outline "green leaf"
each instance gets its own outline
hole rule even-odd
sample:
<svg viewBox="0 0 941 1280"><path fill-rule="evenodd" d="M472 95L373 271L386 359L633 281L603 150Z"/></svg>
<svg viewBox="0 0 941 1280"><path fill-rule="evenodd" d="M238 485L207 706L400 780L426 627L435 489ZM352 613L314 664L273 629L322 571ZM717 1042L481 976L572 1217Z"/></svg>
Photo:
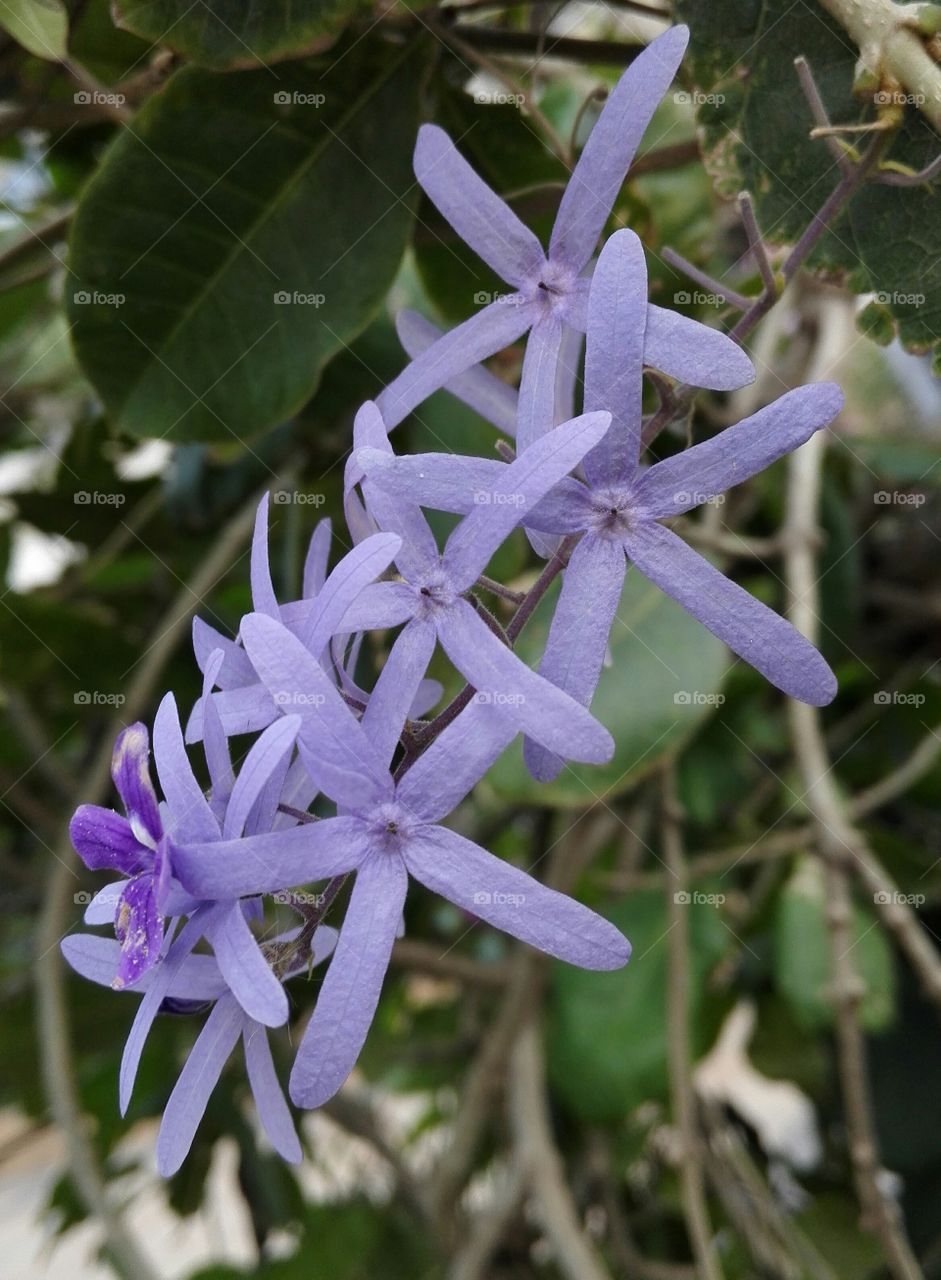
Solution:
<svg viewBox="0 0 941 1280"><path fill-rule="evenodd" d="M809 136L814 123L792 64L796 55L806 56L833 122L851 125L876 118L872 106L864 106L851 91L857 52L843 30L817 4L809 21L806 7L781 0L678 0L677 17L691 24L690 65L699 89L707 96L699 112L706 158L719 191L730 198L744 187L753 194L762 230L773 243L794 243L836 185L838 174L826 144ZM887 339L886 322L890 317L901 341L912 351L941 350L941 220L937 215L938 183L909 189L868 182L856 193L842 216L834 220L809 262L826 272L841 271L857 293L875 293L880 314L864 313L863 325L879 342ZM913 106L886 155L894 164L914 173L934 159L941 144L937 133Z"/></svg>
<svg viewBox="0 0 941 1280"><path fill-rule="evenodd" d="M68 15L61 0L5 0L0 9L0 25L24 48L35 56L55 62L61 61L66 55L68 35Z"/></svg>
<svg viewBox="0 0 941 1280"><path fill-rule="evenodd" d="M611 664L603 670L591 709L615 737L615 753L611 762L602 766L569 765L552 784L535 783L526 770L519 740L489 774L489 781L501 795L511 800L566 808L594 804L600 796L608 800L632 787L666 755L678 749L720 701L719 689L730 662L726 647L682 608L636 572L629 572L611 635ZM520 638L517 648L525 663L537 665L545 645L557 594L549 593Z"/></svg>
<svg viewBox="0 0 941 1280"><path fill-rule="evenodd" d="M193 62L219 69L235 66L246 67L308 53L330 41L318 38L333 36L355 13L366 8L365 0L267 0L262 4L249 4L242 0L171 0L119 0L117 24L142 37L186 54Z"/></svg>
<svg viewBox="0 0 941 1280"><path fill-rule="evenodd" d="M833 1008L830 992L832 977L826 910L826 890L822 867L816 858L806 855L798 861L778 900L775 927L775 973L778 987L791 1005L796 1019L805 1030L815 1030L833 1023ZM863 1028L874 1032L886 1028L893 1020L895 1009L895 972L891 949L872 911L856 907L853 913L853 964L867 990L859 1006L859 1018Z"/></svg>
<svg viewBox="0 0 941 1280"><path fill-rule="evenodd" d="M286 66L275 81L268 71L219 76L189 67L176 74L114 143L80 203L73 229L69 312L75 350L116 426L134 434L182 440L243 440L288 417L312 394L326 360L364 329L378 309L396 273L411 228L412 153L425 58L418 43L396 51L383 42L362 42L350 53L340 78L314 62Z"/></svg>
<svg viewBox="0 0 941 1280"><path fill-rule="evenodd" d="M643 890L605 913L633 942L633 958L627 968L609 973L595 973L557 964L553 970L553 994L548 1044L548 1062L552 1084L570 1108L583 1119L593 1123L621 1120L635 1107L646 1100L666 1100L668 1094L666 1000L668 955L666 907L662 893ZM690 904L690 1012L695 1054L705 1051L719 1011L715 1000L706 1008L705 977L734 939L723 924L716 906L703 901Z"/></svg>

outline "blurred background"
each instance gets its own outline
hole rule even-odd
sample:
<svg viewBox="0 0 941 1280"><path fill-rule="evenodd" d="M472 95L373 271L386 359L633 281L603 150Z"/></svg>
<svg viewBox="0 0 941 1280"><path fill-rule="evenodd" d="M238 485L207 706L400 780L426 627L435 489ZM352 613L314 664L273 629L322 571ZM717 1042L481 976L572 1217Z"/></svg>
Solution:
<svg viewBox="0 0 941 1280"><path fill-rule="evenodd" d="M671 16L666 3L280 3L9 0L0 7L0 606L0 1013L0 1271L11 1280L57 1277L473 1280L941 1276L941 954L941 667L941 382L941 236L937 181L910 178L935 159L941 141L917 102L854 94L855 41L823 4L686 0L672 14L693 27L683 75L659 109L611 220L642 235L655 301L728 330L766 287L734 197L749 190L779 287L784 256L861 153L809 137L815 115L792 64L805 56L833 123L880 125L894 182L869 182L837 209L810 260L747 337L759 379L734 395L680 396L649 386L650 412L668 410L657 457L714 433L807 379L838 379L848 403L828 439L683 519L682 533L758 597L812 630L841 680L837 700L822 713L796 709L644 579L629 574L595 708L618 742L613 763L536 786L512 748L456 815L461 831L605 913L634 941L629 968L597 975L550 963L416 889L365 1054L342 1094L302 1124L308 1155L299 1171L283 1165L260 1140L241 1063L229 1064L184 1169L167 1184L154 1171L155 1126L202 1019L164 1016L150 1037L129 1115L117 1115L117 1065L137 1002L64 973L57 946L100 884L70 851L65 824L78 802L115 803L107 770L117 729L152 713L166 688L187 708L200 692L189 632L194 613L231 635L250 604L247 549L258 496L272 490L271 561L282 600L297 596L306 543L318 519L334 519L336 559L347 546L339 501L353 413L403 366L392 317L405 305L452 324L501 288L414 187L409 164L418 123L434 118L539 235L547 235L567 172L617 75ZM398 447L493 455L495 430L443 392L403 426ZM317 977L292 984L292 1025L271 1038L282 1073L316 996ZM518 589L539 571L520 533L501 550L490 575ZM551 616L551 598L523 634L520 651L537 661ZM383 662L388 636L364 646L362 682ZM522 352L513 348L490 366L512 384ZM690 279L667 248L707 274ZM433 675L458 688L440 654Z"/></svg>

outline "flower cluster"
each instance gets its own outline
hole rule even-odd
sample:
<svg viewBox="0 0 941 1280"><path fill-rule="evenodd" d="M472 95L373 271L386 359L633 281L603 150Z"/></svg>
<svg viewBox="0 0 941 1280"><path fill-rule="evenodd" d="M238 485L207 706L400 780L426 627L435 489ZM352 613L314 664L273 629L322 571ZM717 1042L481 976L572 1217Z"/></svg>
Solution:
<svg viewBox="0 0 941 1280"><path fill-rule="evenodd" d="M444 822L519 733L534 777L550 779L569 761L605 762L615 744L590 709L627 568L633 565L787 694L821 705L833 697L836 682L822 657L788 624L688 547L666 522L760 471L834 419L842 399L830 384L796 389L734 427L653 465L642 464L642 381L646 365L704 388L733 389L754 377L748 357L724 335L648 303L644 252L633 231L619 230L594 254L640 139L683 54L688 33L678 26L654 42L621 78L595 125L562 199L548 251L471 169L440 128L423 127L415 152L416 178L454 228L516 291L447 334L415 315L400 317L400 334L412 361L381 395L358 412L345 478L345 512L354 547L328 572L332 528L326 520L313 532L301 600L279 602L269 570L267 499L259 507L251 558L252 606L233 641L197 619L193 642L204 688L183 729L172 694L162 700L153 725L153 756L163 801L151 782L151 739L142 723L125 728L114 749L113 779L126 813L83 805L72 818L72 840L88 868L118 873L85 912L88 924L114 924L115 939L76 934L62 943L68 963L88 978L142 996L120 1064L120 1106L126 1110L149 1029L160 1011L210 1012L170 1098L158 1138L158 1167L169 1175L183 1162L220 1072L240 1037L262 1126L284 1159L300 1160L300 1146L265 1034L289 1020L286 983L315 964L327 964L315 1007L297 1050L288 1091L298 1107L317 1107L337 1092L355 1064L374 1014L412 879L482 920L568 963L602 971L626 964L631 946L610 922L451 830ZM508 461L437 454L398 457L388 432L429 395L446 386L516 441ZM547 564L505 631L474 593L496 551L519 525ZM514 652L513 641L549 582L561 572L562 587L540 669L533 672ZM518 394L478 363L529 332ZM467 683L464 693L430 719L443 691L426 673L438 645ZM357 658L364 633L394 633L372 689L357 684ZM441 550L421 508L456 513L459 519ZM296 911L296 927L276 934L264 923L272 898ZM323 922L351 874L354 878L339 932ZM194 773L186 742L202 744L208 789ZM584 344L583 413L575 414L575 393Z"/></svg>

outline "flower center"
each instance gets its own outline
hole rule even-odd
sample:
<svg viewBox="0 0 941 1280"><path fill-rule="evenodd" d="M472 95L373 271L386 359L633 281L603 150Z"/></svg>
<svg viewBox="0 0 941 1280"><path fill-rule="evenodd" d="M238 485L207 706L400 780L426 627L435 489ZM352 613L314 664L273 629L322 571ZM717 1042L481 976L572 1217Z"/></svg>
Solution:
<svg viewBox="0 0 941 1280"><path fill-rule="evenodd" d="M366 818L372 839L387 852L400 852L413 832L415 820L395 802L387 802L376 807Z"/></svg>
<svg viewBox="0 0 941 1280"><path fill-rule="evenodd" d="M596 534L617 540L632 528L635 520L635 510L630 492L622 490L601 490L593 493L591 500L592 514L591 527Z"/></svg>
<svg viewBox="0 0 941 1280"><path fill-rule="evenodd" d="M428 575L416 585L422 615L427 616L453 603L456 597L456 593L453 588L447 575L443 571L437 570Z"/></svg>

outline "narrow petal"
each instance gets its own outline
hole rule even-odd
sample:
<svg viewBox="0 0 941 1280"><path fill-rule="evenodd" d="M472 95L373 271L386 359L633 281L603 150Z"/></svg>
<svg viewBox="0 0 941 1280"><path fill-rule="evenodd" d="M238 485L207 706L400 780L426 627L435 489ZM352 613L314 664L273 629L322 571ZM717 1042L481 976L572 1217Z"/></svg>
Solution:
<svg viewBox="0 0 941 1280"><path fill-rule="evenodd" d="M400 550L401 538L393 533L380 533L367 538L345 555L327 579L313 604L305 629L297 633L304 644L314 654L319 654L338 631L346 613L365 586L372 584L377 577L387 569Z"/></svg>
<svg viewBox="0 0 941 1280"><path fill-rule="evenodd" d="M527 515L524 522L526 528L549 534L566 535L581 532L588 527L590 518L596 514L589 492L585 485L573 477L566 477L547 494Z"/></svg>
<svg viewBox="0 0 941 1280"><path fill-rule="evenodd" d="M538 313L538 303L524 301L520 298L508 297L492 303L450 331L413 361L383 390L377 401L387 428L391 431L415 408L436 391L447 385L458 375L510 345L523 335L534 321Z"/></svg>
<svg viewBox="0 0 941 1280"><path fill-rule="evenodd" d="M645 364L691 386L720 390L734 390L753 382L756 375L751 359L732 339L719 331L679 313L650 304L647 313L644 356Z"/></svg>
<svg viewBox="0 0 941 1280"><path fill-rule="evenodd" d="M406 863L410 874L426 887L502 931L570 964L595 971L621 968L630 959L631 945L615 926L579 902L545 886L521 870L492 855L469 840L446 828L436 827L422 832L407 848Z"/></svg>
<svg viewBox="0 0 941 1280"><path fill-rule="evenodd" d="M113 811L96 805L82 805L77 809L70 822L69 830L72 844L87 867L94 871L105 869L119 871L128 877L150 866L152 853L137 840L127 819Z"/></svg>
<svg viewBox="0 0 941 1280"><path fill-rule="evenodd" d="M151 872L144 872L127 882L118 905L114 923L115 933L122 950L117 971L112 984L117 990L133 986L143 974L154 966L160 957L164 934L163 920L157 909L154 877Z"/></svg>
<svg viewBox="0 0 941 1280"><path fill-rule="evenodd" d="M654 41L629 66L609 96L571 175L560 205L550 241L550 258L561 260L579 273L589 262L648 124L682 61L689 35L686 26L674 26Z"/></svg>
<svg viewBox="0 0 941 1280"><path fill-rule="evenodd" d="M268 727L252 746L240 768L225 815L222 833L224 841L242 836L249 813L272 775L291 755L302 722L296 714L283 717Z"/></svg>
<svg viewBox="0 0 941 1280"><path fill-rule="evenodd" d="M183 886L200 899L227 901L262 893L269 893L346 873L359 865L367 849L364 825L359 819L347 816L320 820L291 828L233 840L183 846L174 851L174 869Z"/></svg>
<svg viewBox="0 0 941 1280"><path fill-rule="evenodd" d="M423 676L427 669L436 645L436 632L433 624L427 620L413 619L396 639L370 696L361 722L378 755L389 765L391 761Z"/></svg>
<svg viewBox="0 0 941 1280"><path fill-rule="evenodd" d="M516 720L505 708L473 700L405 772L397 786L396 799L420 821L437 822L451 813L485 774L519 732Z"/></svg>
<svg viewBox="0 0 941 1280"><path fill-rule="evenodd" d="M445 389L459 399L500 431L511 437L516 434L517 392L482 365L476 365L449 381ZM414 360L444 335L444 331L417 312L407 309L399 312L396 318L396 327L399 338L408 355ZM574 416L574 408L564 418Z"/></svg>
<svg viewBox="0 0 941 1280"><path fill-rule="evenodd" d="M106 885L96 893L86 908L83 918L85 925L113 925L119 903L125 887L125 880L119 880Z"/></svg>
<svg viewBox="0 0 941 1280"><path fill-rule="evenodd" d="M798 447L837 416L843 404L843 393L835 383L805 385L786 393L769 405L709 439L668 458L650 468L642 477L635 491L637 504L643 515L657 519L679 514L705 502L753 476Z"/></svg>
<svg viewBox="0 0 941 1280"><path fill-rule="evenodd" d="M237 1042L245 1023L245 1016L233 997L223 997L212 1010L186 1061L165 1108L157 1142L157 1167L162 1176L169 1177L178 1171L190 1150L197 1129L204 1115L210 1097L219 1080L223 1068Z"/></svg>
<svg viewBox="0 0 941 1280"><path fill-rule="evenodd" d="M793 697L813 705L824 706L836 695L836 680L825 660L809 641L788 622L729 579L664 526L652 522L639 525L625 539L626 552L640 572L678 602L779 689Z"/></svg>
<svg viewBox="0 0 941 1280"><path fill-rule="evenodd" d="M168 805L171 823L170 833L178 841L217 839L220 833L219 825L194 774L186 752L175 700L172 693L167 693L161 702L154 721L154 755L161 786Z"/></svg>
<svg viewBox="0 0 941 1280"><path fill-rule="evenodd" d="M219 714L217 706L212 700L211 693L224 659L224 652L216 649L205 666L202 697L203 705L203 746L211 784L210 804L217 823L222 821L234 783L234 776L228 741Z"/></svg>
<svg viewBox="0 0 941 1280"><path fill-rule="evenodd" d="M211 695L226 735L230 737L262 730L276 718L277 710L271 696L253 671L253 682L250 686L228 689ZM201 741L204 735L204 710L201 697L194 705L186 729L186 742L193 743Z"/></svg>
<svg viewBox="0 0 941 1280"><path fill-rule="evenodd" d="M112 779L125 807L132 828L145 837L142 843L159 840L162 830L157 800L150 775L150 746L147 728L139 722L126 727L119 735L115 744L111 767Z"/></svg>
<svg viewBox="0 0 941 1280"><path fill-rule="evenodd" d="M408 500L434 510L465 514L473 510L481 496L488 497L500 483L508 464L497 460L442 453L413 454L396 457L365 449L360 456L370 483L399 501Z"/></svg>
<svg viewBox="0 0 941 1280"><path fill-rule="evenodd" d="M517 446L520 453L526 450L556 425L556 388L563 333L563 322L555 311L539 317L533 325L526 346L523 363L518 403L517 428Z"/></svg>
<svg viewBox="0 0 941 1280"><path fill-rule="evenodd" d="M86 934L67 936L60 945L62 953L72 969L86 979L110 988L120 960L120 945L115 939ZM170 997L205 1002L216 999L227 990L215 960L211 955L189 955L178 969L176 976L165 994ZM159 967L142 975L132 994L143 994L149 987L156 974L160 972Z"/></svg>
<svg viewBox="0 0 941 1280"><path fill-rule="evenodd" d="M262 1126L273 1146L280 1156L290 1163L300 1163L303 1155L293 1120L276 1073L266 1032L260 1024L247 1021L243 1024L242 1033L247 1073Z"/></svg>
<svg viewBox="0 0 941 1280"><path fill-rule="evenodd" d="M296 637L284 627L261 615L255 614L243 618L241 634L254 666L282 712L299 715L302 722L300 738L316 754L323 773L314 779L329 795L329 774L332 769L360 777L361 795L364 803L387 796L392 786L387 769L332 681Z"/></svg>
<svg viewBox="0 0 941 1280"><path fill-rule="evenodd" d="M140 1058L150 1029L164 999L175 987L184 965L202 934L208 911L202 910L189 919L160 963L145 976L150 979L126 1040L119 1073L119 1102L121 1114L126 1114L132 1093Z"/></svg>
<svg viewBox="0 0 941 1280"><path fill-rule="evenodd" d="M416 610L417 604L414 589L401 582L383 581L366 586L348 608L342 623L344 633L360 632L395 627L411 618Z"/></svg>
<svg viewBox="0 0 941 1280"><path fill-rule="evenodd" d="M310 539L303 572L303 595L311 599L317 596L323 585L327 575L332 537L332 522L328 516L318 522Z"/></svg>
<svg viewBox="0 0 941 1280"><path fill-rule="evenodd" d="M590 292L585 371L585 411L608 410L612 416L611 427L599 445L584 460L585 474L591 484L616 483L632 478L639 460L642 411L644 347L647 307L647 272L643 249L635 232L626 229L616 232L605 244L592 277Z"/></svg>
<svg viewBox="0 0 941 1280"><path fill-rule="evenodd" d="M552 430L531 445L502 473L500 483L489 496L489 502L480 502L452 533L446 545L443 560L456 589L468 589L484 571L493 555L509 534L550 490L572 470L607 431L610 421L608 413L593 413L581 416Z"/></svg>
<svg viewBox="0 0 941 1280"><path fill-rule="evenodd" d="M445 131L434 125L426 124L420 128L413 161L416 178L429 198L466 244L504 280L518 286L531 277L545 261L545 254L536 236L483 180L459 152Z"/></svg>
<svg viewBox="0 0 941 1280"><path fill-rule="evenodd" d="M279 615L279 608L271 577L269 560L268 541L269 495L265 492L258 506L251 549L250 574L253 607L255 611L276 619Z"/></svg>
<svg viewBox="0 0 941 1280"><path fill-rule="evenodd" d="M581 372L584 334L569 324L564 328L556 376L554 425L567 421L576 415L577 389Z"/></svg>
<svg viewBox="0 0 941 1280"><path fill-rule="evenodd" d="M440 615L438 624L440 641L452 662L475 688L477 700L505 709L527 735L566 758L595 763L607 762L613 754L614 744L610 734L583 706L532 670L496 637L484 621L466 601L458 600L453 607Z"/></svg>
<svg viewBox="0 0 941 1280"><path fill-rule="evenodd" d="M288 1015L288 1002L281 983L269 966L246 920L240 903L234 902L226 910L215 913L207 934L223 977L244 1011L252 1018L266 1026L279 1026L286 1022Z"/></svg>
<svg viewBox="0 0 941 1280"><path fill-rule="evenodd" d="M578 543L564 572L562 588L538 673L586 707L590 706L600 676L611 628L618 606L626 572L626 560L621 544L589 534ZM564 760L531 740L524 745L526 762L533 776L542 781L550 781L561 770Z"/></svg>
<svg viewBox="0 0 941 1280"><path fill-rule="evenodd" d="M222 666L217 674L216 682L221 689L229 689L251 684L257 680L249 659L241 646L199 618L193 617L193 647L199 669L204 672L208 661L215 650L221 649L225 655Z"/></svg>
<svg viewBox="0 0 941 1280"><path fill-rule="evenodd" d="M406 896L407 874L400 856L383 851L368 857L358 872L336 948L320 990L318 1000L298 1051L290 1079L290 1095L296 1105L307 1108L319 1107L339 1090L354 1066L367 1035L376 1008Z"/></svg>

